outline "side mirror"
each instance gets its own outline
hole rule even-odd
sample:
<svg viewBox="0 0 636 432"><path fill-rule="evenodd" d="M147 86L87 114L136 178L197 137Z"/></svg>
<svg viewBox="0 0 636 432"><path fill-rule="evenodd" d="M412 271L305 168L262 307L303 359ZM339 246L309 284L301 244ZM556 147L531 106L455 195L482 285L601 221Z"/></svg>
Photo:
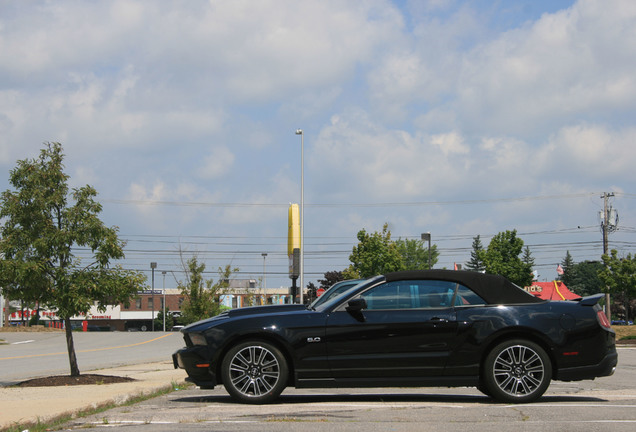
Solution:
<svg viewBox="0 0 636 432"><path fill-rule="evenodd" d="M365 321L364 316L361 311L367 308L367 303L365 299L361 298L350 300L347 304L346 308L347 312L354 316L358 320L362 322Z"/></svg>

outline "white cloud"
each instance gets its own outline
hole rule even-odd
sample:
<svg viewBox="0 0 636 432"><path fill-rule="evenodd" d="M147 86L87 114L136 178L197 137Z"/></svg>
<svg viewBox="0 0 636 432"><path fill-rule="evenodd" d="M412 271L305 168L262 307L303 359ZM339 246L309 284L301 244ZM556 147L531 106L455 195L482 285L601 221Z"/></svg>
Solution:
<svg viewBox="0 0 636 432"><path fill-rule="evenodd" d="M569 174L577 177L583 174L586 179L612 178L616 180L621 179L628 182L633 176L632 170L636 163L636 128L632 127L618 130L610 130L606 126L581 124L574 126L566 126L550 137L548 144L544 148L544 158L558 161L558 166Z"/></svg>
<svg viewBox="0 0 636 432"><path fill-rule="evenodd" d="M632 72L636 67L636 3L630 1L598 2L585 0L570 8L553 14L545 14L535 23L504 33L495 41L482 45L466 56L458 89L458 97L454 105L461 114L465 127L486 131L531 135L548 127L553 127L564 119L574 120L583 117L636 107L636 79Z"/></svg>
<svg viewBox="0 0 636 432"><path fill-rule="evenodd" d="M235 157L233 153L226 147L215 147L208 156L204 159L202 167L198 169L198 174L201 178L208 179L218 178L229 172L234 168L233 165Z"/></svg>
<svg viewBox="0 0 636 432"><path fill-rule="evenodd" d="M536 203L467 204L458 208L435 204L368 208L349 204L486 200L542 194L634 189L636 82L636 2L629 0L580 0L558 12L554 2L478 2L447 0L395 2L376 0L360 2L287 0L214 2L60 1L50 2L0 2L0 165L7 174L17 159L36 156L43 141L62 141L73 181L93 184L103 197L113 200L255 203L254 207L172 206L138 205L110 210L125 231L208 233L215 230L257 237L285 229L286 215L270 203L298 202L300 186L298 127L305 129L305 195L308 203L337 203L338 207L309 207L309 234L351 237L362 227L375 230L390 221L397 235L430 230L441 233L495 232L507 227L583 224L591 199L582 204L549 202L550 211L539 214Z"/></svg>
<svg viewBox="0 0 636 432"><path fill-rule="evenodd" d="M452 133L435 135L431 137L431 143L439 147L442 151L445 156L449 156L453 154L464 154L469 153L469 149L464 143L463 137L456 132L450 132Z"/></svg>

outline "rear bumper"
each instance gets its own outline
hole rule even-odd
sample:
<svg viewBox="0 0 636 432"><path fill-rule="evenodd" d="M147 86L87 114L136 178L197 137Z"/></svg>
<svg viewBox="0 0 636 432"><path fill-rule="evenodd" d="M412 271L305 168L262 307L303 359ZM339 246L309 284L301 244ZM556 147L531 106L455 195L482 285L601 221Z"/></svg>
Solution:
<svg viewBox="0 0 636 432"><path fill-rule="evenodd" d="M606 355L601 362L595 365L560 369L555 379L562 381L575 381L591 379L613 375L618 362L618 355L615 350Z"/></svg>
<svg viewBox="0 0 636 432"><path fill-rule="evenodd" d="M209 357L209 351L204 347L197 346L193 347L185 347L173 353L172 357L174 367L184 369L188 375L186 381L191 382L203 389L213 389L217 384L216 376L213 371L213 366Z"/></svg>

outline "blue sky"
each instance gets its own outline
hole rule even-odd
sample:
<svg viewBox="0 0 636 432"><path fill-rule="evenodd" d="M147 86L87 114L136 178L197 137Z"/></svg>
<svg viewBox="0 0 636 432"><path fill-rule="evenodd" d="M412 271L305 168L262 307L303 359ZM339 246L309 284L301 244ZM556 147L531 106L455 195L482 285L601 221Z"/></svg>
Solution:
<svg viewBox="0 0 636 432"><path fill-rule="evenodd" d="M345 269L358 230L378 231L386 221L394 237L415 238L428 231L441 252L438 268L468 261L473 237L480 235L485 246L497 232L515 229L534 255L541 280L553 280L556 266L569 250L575 261L598 259L602 251L598 214L603 191L616 193L610 202L620 215L619 230L610 236L610 245L622 254L635 253L636 219L636 115L636 2L629 0L528 1L174 1L58 1L0 1L0 189L7 190L9 172L20 158L35 157L45 141L61 141L66 152L66 169L74 186L89 184L98 189L105 224L119 226L121 238L128 242L124 267L148 271L152 260L180 280L181 259L197 254L215 279L217 267L231 264L240 269L239 278L261 278L265 267L267 287L288 286L286 250L287 206L300 200L300 139L294 130L303 128L305 153L305 280L314 282L326 271Z"/></svg>

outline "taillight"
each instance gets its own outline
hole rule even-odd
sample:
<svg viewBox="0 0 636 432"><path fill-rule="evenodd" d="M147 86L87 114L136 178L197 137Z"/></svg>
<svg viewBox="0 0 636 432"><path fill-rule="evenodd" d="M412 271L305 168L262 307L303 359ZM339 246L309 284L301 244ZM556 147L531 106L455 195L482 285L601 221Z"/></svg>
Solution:
<svg viewBox="0 0 636 432"><path fill-rule="evenodd" d="M600 325L608 330L611 329L611 325L608 319L603 310L598 310L597 313L597 318Z"/></svg>

